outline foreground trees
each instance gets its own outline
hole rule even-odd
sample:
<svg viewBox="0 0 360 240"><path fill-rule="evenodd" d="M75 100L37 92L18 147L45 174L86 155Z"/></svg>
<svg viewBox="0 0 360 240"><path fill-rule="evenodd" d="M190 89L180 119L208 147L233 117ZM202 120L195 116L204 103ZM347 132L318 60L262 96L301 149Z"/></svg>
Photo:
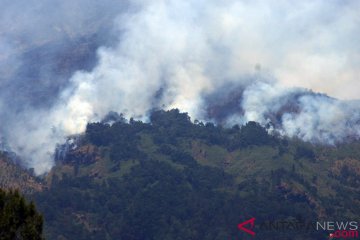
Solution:
<svg viewBox="0 0 360 240"><path fill-rule="evenodd" d="M23 196L20 195L18 191L4 191L0 189L0 240L34 240L43 239L42 235L43 225L43 219L41 215L36 211L35 206L32 202L28 203Z"/></svg>

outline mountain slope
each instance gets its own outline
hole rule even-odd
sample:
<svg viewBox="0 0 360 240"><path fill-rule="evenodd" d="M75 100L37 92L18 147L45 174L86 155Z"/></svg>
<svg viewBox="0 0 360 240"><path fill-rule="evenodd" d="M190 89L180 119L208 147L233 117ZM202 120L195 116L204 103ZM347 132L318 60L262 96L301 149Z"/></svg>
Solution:
<svg viewBox="0 0 360 240"><path fill-rule="evenodd" d="M237 229L237 224L252 217L256 217L258 224L271 220L276 221L296 221L311 222L330 219L347 220L357 220L360 209L359 173L360 161L360 145L357 141L350 144L336 146L316 146L294 139L282 139L268 135L265 129L255 122L249 122L246 126L227 129L209 123L191 122L187 114L175 110L152 112L150 124L132 120L126 122L123 118L111 125L104 123L92 123L87 126L86 134L70 141L58 150L71 149L66 153L58 154L57 165L47 177L49 188L33 196L44 214L46 234L51 239L228 239L233 238L246 239L247 235ZM259 224L255 229L260 239L323 239L327 232L306 229L279 231L272 229L259 229Z"/></svg>
<svg viewBox="0 0 360 240"><path fill-rule="evenodd" d="M26 194L30 194L36 192L43 191L44 187L42 183L39 179L35 177L31 171L25 170L20 166L14 163L5 152L0 152L0 189L17 189Z"/></svg>

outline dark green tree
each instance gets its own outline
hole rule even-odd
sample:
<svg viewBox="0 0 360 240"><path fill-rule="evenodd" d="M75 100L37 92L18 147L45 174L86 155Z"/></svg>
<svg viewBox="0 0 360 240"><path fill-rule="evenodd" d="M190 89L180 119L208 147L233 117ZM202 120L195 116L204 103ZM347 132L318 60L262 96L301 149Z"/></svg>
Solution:
<svg viewBox="0 0 360 240"><path fill-rule="evenodd" d="M260 125L260 124L256 122L250 121L245 125L241 127L240 132L242 141L244 146L258 145L262 145L269 144L271 139L265 128Z"/></svg>
<svg viewBox="0 0 360 240"><path fill-rule="evenodd" d="M38 240L43 239L42 235L43 227L43 220L42 215L37 212L35 206L32 202L28 203L22 195L17 191L4 191L0 189L0 240Z"/></svg>

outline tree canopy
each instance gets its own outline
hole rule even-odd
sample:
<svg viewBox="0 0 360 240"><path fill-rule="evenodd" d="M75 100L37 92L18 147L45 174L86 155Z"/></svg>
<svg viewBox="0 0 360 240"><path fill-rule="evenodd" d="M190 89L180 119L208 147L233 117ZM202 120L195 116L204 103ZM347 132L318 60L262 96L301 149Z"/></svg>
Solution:
<svg viewBox="0 0 360 240"><path fill-rule="evenodd" d="M0 189L0 240L39 240L43 239L42 235L43 227L43 220L42 215L38 213L33 202L27 202L23 196L17 191L5 191Z"/></svg>

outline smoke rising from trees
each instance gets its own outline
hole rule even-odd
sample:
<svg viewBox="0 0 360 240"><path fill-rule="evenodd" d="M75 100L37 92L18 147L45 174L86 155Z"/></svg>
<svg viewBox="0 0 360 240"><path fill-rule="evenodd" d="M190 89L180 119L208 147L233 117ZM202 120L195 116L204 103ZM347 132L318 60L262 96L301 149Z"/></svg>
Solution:
<svg viewBox="0 0 360 240"><path fill-rule="evenodd" d="M271 123L273 129L286 136L295 136L308 141L333 144L349 137L358 138L360 134L360 109L358 102L350 100L358 97L360 87L359 82L360 45L356 42L360 34L359 1L303 1L299 2L281 1L183 1L163 0L145 1L137 0L131 2L115 3L111 1L51 1L11 1L1 10L0 31L0 51L1 92L0 103L1 135L5 137L10 147L26 160L27 165L34 168L39 175L49 170L53 164L52 156L56 143L63 142L66 135L83 132L88 121L98 121L110 111L122 112L127 117L146 119L149 111L154 108L178 108L189 113L192 118L231 125L253 120L265 125ZM231 102L232 108L220 118L214 115L214 107L226 109ZM341 100L314 93L306 89L328 94Z"/></svg>

